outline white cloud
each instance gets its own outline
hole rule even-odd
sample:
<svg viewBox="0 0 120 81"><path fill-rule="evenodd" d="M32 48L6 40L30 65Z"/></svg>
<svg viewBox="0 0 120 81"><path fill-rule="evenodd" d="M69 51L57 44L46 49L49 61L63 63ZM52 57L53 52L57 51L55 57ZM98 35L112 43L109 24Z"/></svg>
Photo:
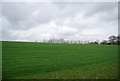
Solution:
<svg viewBox="0 0 120 81"><path fill-rule="evenodd" d="M60 35L64 35L72 33L76 33L77 30L71 27L66 26L62 26L62 27L58 25L54 24L56 23L52 21L53 22L51 22L47 24L43 24L39 26L31 28L32 29L26 30L19 30L13 31L12 35L13 37L17 37L17 39L21 38L27 40L28 39L33 40L37 39L35 40L40 40L54 38L58 38L62 36Z"/></svg>
<svg viewBox="0 0 120 81"><path fill-rule="evenodd" d="M117 21L118 13L117 9L118 9L117 3L92 3L86 2L88 3L73 3L75 2L69 3L49 3L51 2L45 3L16 3L12 2L14 3L3 3L3 12L2 16L3 16L3 40L33 40L41 40L45 39L58 38L56 39L62 38L70 40L103 40L109 36L112 35L117 35L118 31Z"/></svg>

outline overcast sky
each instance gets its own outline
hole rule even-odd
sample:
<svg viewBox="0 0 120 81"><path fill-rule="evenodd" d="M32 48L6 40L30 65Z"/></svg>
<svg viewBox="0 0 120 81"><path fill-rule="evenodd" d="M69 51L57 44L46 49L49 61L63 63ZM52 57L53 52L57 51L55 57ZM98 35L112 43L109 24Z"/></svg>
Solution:
<svg viewBox="0 0 120 81"><path fill-rule="evenodd" d="M98 40L103 40L107 38L112 35L117 35L118 33L118 3L116 2L44 2L46 3L40 2L6 2L2 3L2 16L0 16L0 23L2 23L2 38L0 38L0 39L5 40L26 40L31 41L38 40L36 41L46 40L54 38L58 39L62 38L68 40L79 40L86 41L91 40L89 41Z"/></svg>

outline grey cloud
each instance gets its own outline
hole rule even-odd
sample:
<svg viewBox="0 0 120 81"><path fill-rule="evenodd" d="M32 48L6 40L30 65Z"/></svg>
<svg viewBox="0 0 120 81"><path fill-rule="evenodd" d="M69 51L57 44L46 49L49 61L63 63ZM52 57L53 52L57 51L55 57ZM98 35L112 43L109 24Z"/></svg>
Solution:
<svg viewBox="0 0 120 81"><path fill-rule="evenodd" d="M24 9L24 7L27 7L23 5L25 4L21 5L19 4L21 3L3 3L3 8L2 6L3 10L3 12L2 10L3 15L7 17L8 20L15 24L20 21L25 20L23 19L27 18L28 14L29 14L28 9Z"/></svg>
<svg viewBox="0 0 120 81"><path fill-rule="evenodd" d="M116 2L101 2L97 3L99 2L93 2L95 3L88 4L88 8L91 7L93 7L87 11L86 16L89 15L93 15L97 13L101 13L104 12L109 13L116 8L118 3Z"/></svg>
<svg viewBox="0 0 120 81"><path fill-rule="evenodd" d="M85 3L81 2L77 3L75 2L71 2L49 3L51 2L45 3L33 3L35 2L29 3L16 3L12 2L14 3L3 3L3 14L2 12L3 20L3 39L8 40L40 40L54 38L62 38L70 40L76 39L77 40L96 40L94 39L102 40L109 35L114 34L116 35L117 33L117 16L118 18L117 9L117 3L95 3L97 2L91 3Z"/></svg>
<svg viewBox="0 0 120 81"><path fill-rule="evenodd" d="M118 2L118 33L120 36L120 2Z"/></svg>

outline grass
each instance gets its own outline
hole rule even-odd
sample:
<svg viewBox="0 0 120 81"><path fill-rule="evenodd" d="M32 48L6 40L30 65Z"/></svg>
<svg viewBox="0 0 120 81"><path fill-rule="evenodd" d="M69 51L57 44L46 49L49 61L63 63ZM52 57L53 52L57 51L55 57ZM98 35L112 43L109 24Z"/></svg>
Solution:
<svg viewBox="0 0 120 81"><path fill-rule="evenodd" d="M0 40L0 80L2 80L2 42Z"/></svg>
<svg viewBox="0 0 120 81"><path fill-rule="evenodd" d="M2 43L2 64L3 68L2 72L3 76L2 75L3 79L116 79L118 74L118 67L117 69L118 63L118 46L116 45L100 45L80 44L59 44L45 43L19 42L9 42L5 41L3 42Z"/></svg>

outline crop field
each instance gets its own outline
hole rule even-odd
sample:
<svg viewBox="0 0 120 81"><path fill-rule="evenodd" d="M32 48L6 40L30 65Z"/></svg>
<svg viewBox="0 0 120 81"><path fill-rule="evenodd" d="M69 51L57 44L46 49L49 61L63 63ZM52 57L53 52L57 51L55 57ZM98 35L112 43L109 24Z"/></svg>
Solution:
<svg viewBox="0 0 120 81"><path fill-rule="evenodd" d="M6 41L2 42L2 78L5 79L116 79L118 76L118 46L116 45L106 45L78 44L65 44L45 43L25 42L9 42Z"/></svg>

